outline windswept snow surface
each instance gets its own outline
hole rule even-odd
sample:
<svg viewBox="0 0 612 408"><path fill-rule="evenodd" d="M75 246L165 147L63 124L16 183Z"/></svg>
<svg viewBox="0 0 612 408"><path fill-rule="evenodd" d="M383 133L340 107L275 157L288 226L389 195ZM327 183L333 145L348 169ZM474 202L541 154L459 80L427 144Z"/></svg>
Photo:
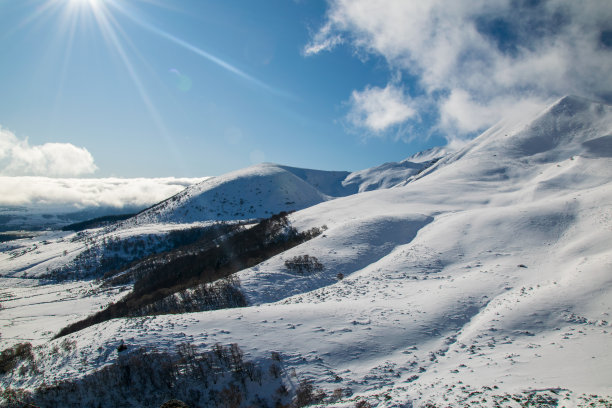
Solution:
<svg viewBox="0 0 612 408"><path fill-rule="evenodd" d="M38 367L56 378L77 378L117 359L115 349L122 339L134 346L152 345L163 348L187 341L205 348L217 343L238 343L249 356L257 358L278 350L283 356L283 370L295 369L299 378L313 379L314 385L329 391L349 388L352 394L334 406L351 407L362 397L377 407L422 406L520 406L512 396L546 395L558 399L559 406L578 406L584 394L612 395L612 170L612 107L575 97L564 97L536 117L520 123L499 123L460 150L443 158L402 187L372 191L331 200L300 178L270 165L247 169L243 189L261 189L261 204L254 213L264 216L268 195L300 189L292 222L300 230L327 225L323 235L238 274L251 306L245 308L134 319L116 319L73 334L79 352L69 361L50 360ZM324 271L301 275L287 271L283 261L302 254L316 256L325 267ZM226 199L227 212L235 211L235 202L225 194L219 179L196 186L211 198ZM165 204L174 210L188 202L210 212L192 190ZM191 215L153 210L142 214L149 220L178 222ZM13 385L36 386L41 380L12 377ZM226 177L242 183L239 171ZM57 339L44 344L48 349L59 343ZM274 193L260 179L265 174Z"/></svg>
<svg viewBox="0 0 612 408"><path fill-rule="evenodd" d="M67 283L53 284L33 279L5 278L0 278L0 301L3 307L0 314L0 350L18 343L27 342L37 345L49 340L62 328L69 324L82 319L98 311L109 303L120 299L128 288L124 287L104 288L93 282L80 281Z"/></svg>

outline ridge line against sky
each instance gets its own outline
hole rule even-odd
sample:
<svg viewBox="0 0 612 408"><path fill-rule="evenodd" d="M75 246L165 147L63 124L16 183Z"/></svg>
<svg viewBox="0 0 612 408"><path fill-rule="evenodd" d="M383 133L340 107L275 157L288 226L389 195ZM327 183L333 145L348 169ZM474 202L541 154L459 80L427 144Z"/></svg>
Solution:
<svg viewBox="0 0 612 408"><path fill-rule="evenodd" d="M9 63L0 68L0 176L39 175L60 177L105 176L143 177L217 175L266 160L300 167L353 171L404 158L431 147L466 140L506 116L521 117L568 93L612 102L612 3L593 0L578 3L568 0L472 0L407 2L400 0L319 0L310 2L271 0L264 6L245 0L232 3L190 0L177 4L168 0L32 0L21 2L0 1L0 49Z"/></svg>

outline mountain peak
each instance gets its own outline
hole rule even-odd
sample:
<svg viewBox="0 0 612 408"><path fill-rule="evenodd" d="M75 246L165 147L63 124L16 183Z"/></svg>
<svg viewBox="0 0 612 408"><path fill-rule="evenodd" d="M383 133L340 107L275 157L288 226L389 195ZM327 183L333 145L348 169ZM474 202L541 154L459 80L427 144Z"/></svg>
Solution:
<svg viewBox="0 0 612 408"><path fill-rule="evenodd" d="M608 105L604 103L583 97L574 95L567 95L562 97L553 103L545 110L543 114L547 113L556 115L565 114L576 114L595 106Z"/></svg>

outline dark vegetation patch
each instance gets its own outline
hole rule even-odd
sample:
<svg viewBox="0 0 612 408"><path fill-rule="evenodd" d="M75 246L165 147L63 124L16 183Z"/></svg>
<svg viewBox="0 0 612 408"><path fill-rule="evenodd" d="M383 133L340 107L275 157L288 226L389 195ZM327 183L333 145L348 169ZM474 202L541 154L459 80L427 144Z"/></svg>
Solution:
<svg viewBox="0 0 612 408"><path fill-rule="evenodd" d="M244 294L240 291L238 279L231 275L227 277L211 283L202 283L192 288L184 289L156 301L144 305L130 313L130 316L142 316L151 315L185 313L247 306L247 304Z"/></svg>
<svg viewBox="0 0 612 408"><path fill-rule="evenodd" d="M299 385L296 390L296 395L293 402L293 407L302 407L323 402L327 396L325 392L321 390L315 388L311 381L304 380L299 383Z"/></svg>
<svg viewBox="0 0 612 408"><path fill-rule="evenodd" d="M15 369L18 365L25 361L30 362L34 361L34 356L32 352L32 345L29 343L20 343L4 350L0 354L0 376L8 373Z"/></svg>
<svg viewBox="0 0 612 408"><path fill-rule="evenodd" d="M589 408L593 407L612 408L612 399L608 396L604 396L593 394L589 394L575 395L572 391L562 388L551 388L536 390L532 390L510 394L506 393L500 394L492 391L499 387L495 386L491 387L485 386L479 389L475 389L468 387L463 391L464 396L460 396L456 403L457 406L480 406L503 407L538 408L555 408L561 406L574 406L578 408ZM438 408L447 407L448 403L440 404L430 401L428 401L422 405L427 408Z"/></svg>
<svg viewBox="0 0 612 408"><path fill-rule="evenodd" d="M20 239L28 238L32 238L39 234L25 231L18 231L16 232L4 232L0 233L0 243L5 242L7 242Z"/></svg>
<svg viewBox="0 0 612 408"><path fill-rule="evenodd" d="M217 343L210 350L201 352L192 344L184 343L178 345L173 353L141 348L121 353L115 362L79 379L43 385L32 391L8 387L0 392L3 407L90 407L94 408L109 407L159 407L173 400L175 406L180 406L178 400L190 407L236 407L245 406L268 407L289 407L295 392L289 391L282 395L274 391L281 388L288 389L282 382L286 381L290 384L289 375L280 362L269 359L248 362L238 344L224 345ZM281 376L275 377L268 374L268 367L273 364L280 367Z"/></svg>
<svg viewBox="0 0 612 408"><path fill-rule="evenodd" d="M83 241L87 248L73 260L60 268L48 271L42 278L58 281L91 278L107 278L149 259L157 260L156 255L161 254L172 256L172 251L180 249L196 251L201 251L215 239L239 229L239 225L220 222L209 226L195 227L172 231L164 235L149 235L124 238L106 236L102 239L97 239L82 231L76 234L72 241Z"/></svg>
<svg viewBox="0 0 612 408"><path fill-rule="evenodd" d="M194 247L185 248L152 258L133 266L123 274L135 280L133 290L118 302L108 305L104 310L66 327L57 334L57 338L114 318L134 316L162 314L245 306L246 300L238 288L239 282L235 279L226 279L236 272L258 264L278 254L321 234L322 230L317 227L301 233L289 224L287 213L283 212L248 228L235 225L232 233L207 243L196 251ZM110 277L116 283L119 277Z"/></svg>
<svg viewBox="0 0 612 408"><path fill-rule="evenodd" d="M190 408L187 404L179 400L173 399L166 402L159 407L162 408Z"/></svg>
<svg viewBox="0 0 612 408"><path fill-rule="evenodd" d="M132 217L136 215L135 213L133 214L127 214L111 215L99 217L88 220L67 225L61 228L62 231L73 231L77 232L87 229L97 228L109 225L116 222L125 220Z"/></svg>
<svg viewBox="0 0 612 408"><path fill-rule="evenodd" d="M285 266L291 271L300 274L302 274L322 271L324 267L315 256L310 256L306 254L294 257L285 261Z"/></svg>

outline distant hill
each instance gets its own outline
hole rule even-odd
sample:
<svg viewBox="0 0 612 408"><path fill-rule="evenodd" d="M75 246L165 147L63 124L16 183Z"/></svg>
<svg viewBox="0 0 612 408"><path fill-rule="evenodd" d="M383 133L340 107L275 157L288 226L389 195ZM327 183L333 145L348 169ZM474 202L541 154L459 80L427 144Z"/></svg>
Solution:
<svg viewBox="0 0 612 408"><path fill-rule="evenodd" d="M97 228L116 222L125 220L132 217L137 214L120 214L118 215L111 215L99 217L84 221L67 225L61 228L62 231L74 231L76 232L92 228Z"/></svg>
<svg viewBox="0 0 612 408"><path fill-rule="evenodd" d="M407 160L397 163L390 163L357 172L312 170L268 163L260 164L217 177L213 177L201 183L191 186L174 196L142 212L132 219L127 225L147 223L172 222L226 221L264 218L282 211L296 211L339 197L349 196L360 192L390 188L406 181L411 177L433 164L448 152L443 149L435 149L415 156L415 161Z"/></svg>

